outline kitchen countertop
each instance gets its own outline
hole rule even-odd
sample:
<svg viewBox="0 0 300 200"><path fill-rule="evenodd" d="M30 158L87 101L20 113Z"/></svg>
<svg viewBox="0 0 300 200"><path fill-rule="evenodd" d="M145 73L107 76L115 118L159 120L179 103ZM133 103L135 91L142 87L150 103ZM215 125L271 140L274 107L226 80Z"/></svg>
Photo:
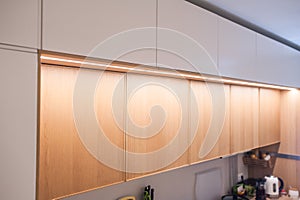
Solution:
<svg viewBox="0 0 300 200"><path fill-rule="evenodd" d="M267 198L267 200L292 200L292 198L285 196L277 198L275 198L269 199L271 198ZM251 199L251 200L255 200L255 197Z"/></svg>

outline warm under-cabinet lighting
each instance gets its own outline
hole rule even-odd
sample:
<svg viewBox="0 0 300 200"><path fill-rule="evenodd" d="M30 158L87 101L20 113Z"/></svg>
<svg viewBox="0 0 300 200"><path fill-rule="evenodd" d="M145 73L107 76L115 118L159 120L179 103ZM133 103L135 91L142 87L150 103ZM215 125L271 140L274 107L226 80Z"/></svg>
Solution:
<svg viewBox="0 0 300 200"><path fill-rule="evenodd" d="M40 56L42 64L60 64L73 66L78 67L98 69L116 71L137 73L154 75L175 77L188 79L195 80L199 80L209 82L223 83L233 85L250 86L255 87L276 89L283 90L297 90L296 88L267 84L240 80L220 77L216 76L209 75L205 75L178 70L161 69L150 67L133 64L130 64L116 65L115 62L110 63L108 62L100 62L92 60L86 60L82 58L74 59L69 58L61 56L57 56L50 54L42 55Z"/></svg>

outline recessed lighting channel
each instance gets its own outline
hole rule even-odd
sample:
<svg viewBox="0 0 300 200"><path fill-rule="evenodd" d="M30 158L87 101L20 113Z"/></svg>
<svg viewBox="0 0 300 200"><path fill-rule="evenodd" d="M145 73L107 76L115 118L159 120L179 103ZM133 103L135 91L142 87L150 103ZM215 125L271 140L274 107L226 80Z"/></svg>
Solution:
<svg viewBox="0 0 300 200"><path fill-rule="evenodd" d="M41 55L42 63L48 64L52 61L67 63L73 64L81 66L86 66L97 67L101 69L108 69L118 71L118 70L131 72L148 74L155 75L168 76L182 78L198 80L202 80L202 81L222 83L234 85L250 86L255 87L267 88L283 90L298 90L295 88L275 85L260 83L245 81L226 78L217 77L201 75L188 73L183 71L175 72L165 70L161 70L153 68L147 68L139 67L141 68L124 66L120 65L116 65L112 63L108 64L89 61L75 60L67 58L62 58L53 56L49 56Z"/></svg>

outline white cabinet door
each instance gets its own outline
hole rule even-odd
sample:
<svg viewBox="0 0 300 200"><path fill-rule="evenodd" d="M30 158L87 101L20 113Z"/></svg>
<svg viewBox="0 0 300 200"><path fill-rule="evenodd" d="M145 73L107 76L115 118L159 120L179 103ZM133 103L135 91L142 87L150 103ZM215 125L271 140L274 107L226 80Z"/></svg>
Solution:
<svg viewBox="0 0 300 200"><path fill-rule="evenodd" d="M157 56L158 66L164 67L177 70L179 69L196 72L207 73L216 73L217 47L217 25L218 17L215 15L203 9L183 0L158 0L158 44L158 49Z"/></svg>
<svg viewBox="0 0 300 200"><path fill-rule="evenodd" d="M293 49L273 40L261 35L257 34L257 59L258 63L257 67L258 67L257 77L258 81L266 82L281 85L300 87L299 73L300 75L300 52Z"/></svg>
<svg viewBox="0 0 300 200"><path fill-rule="evenodd" d="M40 20L39 12L40 4L40 0L25 0L27 1L19 0L2 0L0 8L0 43L2 43L21 46L25 47L38 48L40 44L40 24L39 26Z"/></svg>
<svg viewBox="0 0 300 200"><path fill-rule="evenodd" d="M281 81L280 84L299 88L300 86L300 81L299 77L300 73L300 51L298 51L294 49L287 46L284 46L283 54L284 56L283 62L284 60L284 67L281 69L283 69L281 73L282 76L280 80Z"/></svg>
<svg viewBox="0 0 300 200"><path fill-rule="evenodd" d="M85 55L113 60L118 60L146 64L155 64L156 46L156 0L101 0L97 1L91 0L84 1L76 0L45 0L43 4L43 49L48 50L74 54Z"/></svg>
<svg viewBox="0 0 300 200"><path fill-rule="evenodd" d="M219 69L220 73L224 76L235 78L246 79L252 79L256 74L255 65L256 67L256 48L255 44L256 36L254 32L239 25L229 21L223 18L219 18Z"/></svg>
<svg viewBox="0 0 300 200"><path fill-rule="evenodd" d="M33 53L26 53L0 49L0 58L1 62L0 73L0 89L1 93L0 104L0 108L1 112L0 117L0 157L1 163L0 178L0 193L1 199L12 199L10 200L25 199L31 200L35 199L36 149L36 144L37 98L37 55Z"/></svg>

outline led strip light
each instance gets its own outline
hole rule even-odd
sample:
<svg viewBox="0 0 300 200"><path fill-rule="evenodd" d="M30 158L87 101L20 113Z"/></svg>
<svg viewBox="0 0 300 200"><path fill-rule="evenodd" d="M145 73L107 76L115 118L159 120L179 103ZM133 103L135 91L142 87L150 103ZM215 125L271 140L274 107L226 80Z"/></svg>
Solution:
<svg viewBox="0 0 300 200"><path fill-rule="evenodd" d="M84 67L88 66L97 67L101 69L108 69L112 70L117 71L125 70L129 72L141 73L155 75L159 75L175 77L182 78L197 80L200 80L210 82L222 83L234 85L248 86L264 88L267 88L283 90L297 90L296 88L281 86L262 83L251 82L247 81L238 80L213 76L205 75L192 74L188 72L179 71L175 72L169 71L143 67L139 68L130 67L118 65L111 64L96 63L96 62L76 60L66 58L62 58L42 55L39 57L44 61L55 61L60 62L80 65L80 66Z"/></svg>

